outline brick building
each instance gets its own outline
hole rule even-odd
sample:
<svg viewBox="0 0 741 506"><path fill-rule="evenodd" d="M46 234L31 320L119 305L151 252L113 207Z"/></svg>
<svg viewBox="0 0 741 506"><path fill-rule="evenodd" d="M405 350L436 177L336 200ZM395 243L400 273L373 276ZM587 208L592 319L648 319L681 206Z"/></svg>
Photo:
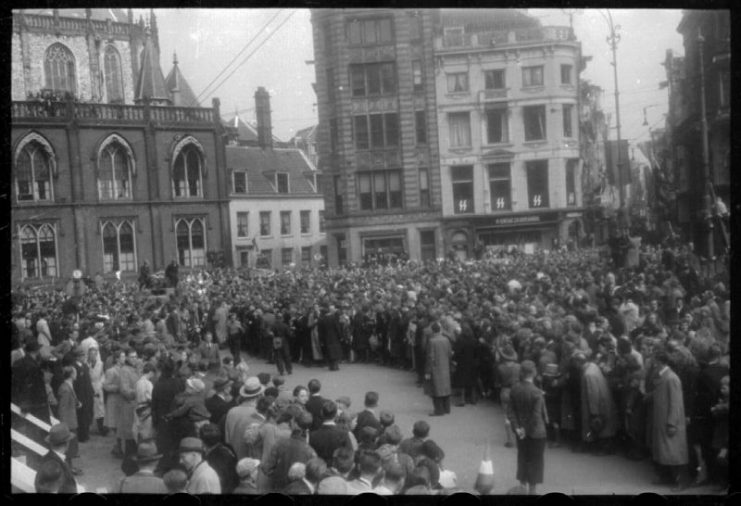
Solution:
<svg viewBox="0 0 741 506"><path fill-rule="evenodd" d="M581 47L568 27L541 26L538 20L517 10L439 10L434 41L436 69L435 80L440 157L443 233L447 251L453 250L460 259L470 257L477 245L501 247L519 246L529 250L536 247L551 248L557 239L562 242L581 235L582 197L578 114Z"/></svg>
<svg viewBox="0 0 741 506"><path fill-rule="evenodd" d="M318 168L323 175L321 184L325 199L328 254L330 265L360 261L367 253L405 253L414 259L429 259L441 256L443 247L439 230L441 207L434 84L435 68L432 43L433 23L431 10L389 9L318 9L312 11L319 124L317 131Z"/></svg>
<svg viewBox="0 0 741 506"><path fill-rule="evenodd" d="M123 277L134 277L142 262L148 260L155 272L175 258L186 269L205 265L210 254L229 253L228 207L222 128L217 98L211 108L179 107L184 88L191 92L176 66L166 80L160 68L156 20L152 14L147 27L142 20L135 24L132 14L116 9L67 9L48 11L13 11L11 137L12 174L11 219L12 235L11 280L46 283L66 280L76 268L87 274L109 276L120 270Z"/></svg>

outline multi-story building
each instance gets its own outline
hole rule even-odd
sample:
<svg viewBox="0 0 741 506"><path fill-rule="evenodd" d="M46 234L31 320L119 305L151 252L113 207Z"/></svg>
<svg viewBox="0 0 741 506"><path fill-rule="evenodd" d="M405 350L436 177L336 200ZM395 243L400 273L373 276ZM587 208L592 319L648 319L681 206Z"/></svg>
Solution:
<svg viewBox="0 0 741 506"><path fill-rule="evenodd" d="M231 138L226 148L226 161L231 182L229 210L234 263L236 267L265 268L287 268L295 265L314 266L324 264L327 256L324 227L324 200L317 188L317 169L300 149L274 147L271 129L270 104L268 92L262 86L255 94L257 117L256 142L240 140L239 123L228 131Z"/></svg>
<svg viewBox="0 0 741 506"><path fill-rule="evenodd" d="M389 9L318 9L312 11L319 124L317 129L318 161L325 201L329 265L360 261L366 254L379 252L404 253L415 259L433 259L442 255L442 238L439 232L441 208L434 83L436 70L433 54L433 18L431 10Z"/></svg>
<svg viewBox="0 0 741 506"><path fill-rule="evenodd" d="M435 33L435 79L441 172L443 234L446 248L462 258L470 257L475 246L522 246L527 251L537 247L551 248L557 238L562 242L581 235L582 197L578 115L579 75L582 65L581 48L569 27L541 26L538 20L520 12L503 10L441 11Z"/></svg>
<svg viewBox="0 0 741 506"><path fill-rule="evenodd" d="M113 9L75 9L34 12L13 11L11 74L12 83L11 130L12 183L11 204L12 249L11 260L12 280L51 283L68 278L75 268L89 274L134 276L145 259L158 271L175 258L185 268L204 266L210 253L227 252L229 248L227 192L219 101L215 99L211 108L178 107L180 93L188 87L176 67L166 81L160 67L156 21L152 14L148 26L134 22L132 13Z"/></svg>
<svg viewBox="0 0 741 506"><path fill-rule="evenodd" d="M677 29L683 36L685 57L676 57L668 51L665 63L669 93L668 132L674 147L673 158L677 188L677 220L680 228L703 254L707 252L708 220L708 202L704 199L707 188L704 171L701 105L701 76L704 77L708 152L708 169L715 193L727 204L730 198L730 99L731 87L730 48L730 16L728 11L719 10L713 11L687 10ZM718 236L719 247L724 247ZM701 69L700 51L702 51L702 65Z"/></svg>

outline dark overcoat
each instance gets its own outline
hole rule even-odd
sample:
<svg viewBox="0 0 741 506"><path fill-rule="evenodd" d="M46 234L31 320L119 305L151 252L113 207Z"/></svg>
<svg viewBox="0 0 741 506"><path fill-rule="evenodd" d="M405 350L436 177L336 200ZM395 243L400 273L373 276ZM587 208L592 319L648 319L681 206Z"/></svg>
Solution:
<svg viewBox="0 0 741 506"><path fill-rule="evenodd" d="M427 345L426 364L425 373L431 375L429 386L429 390L428 394L433 397L445 397L451 395L451 379L450 362L452 357L452 353L450 341L440 333L432 335Z"/></svg>

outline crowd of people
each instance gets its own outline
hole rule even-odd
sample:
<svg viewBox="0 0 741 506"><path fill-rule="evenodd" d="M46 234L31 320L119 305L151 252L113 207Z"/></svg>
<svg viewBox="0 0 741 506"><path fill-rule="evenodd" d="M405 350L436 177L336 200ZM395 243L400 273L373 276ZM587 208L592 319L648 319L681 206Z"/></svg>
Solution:
<svg viewBox="0 0 741 506"><path fill-rule="evenodd" d="M74 462L93 431L116 436L112 450L126 476L116 492L252 493L436 493L458 489L454 473L443 468L443 450L429 438L429 422L418 420L407 440L390 413L378 410L378 394L367 392L361 412L350 412L351 400L340 391L325 399L318 380L286 390L295 363L337 371L345 363L360 362L405 369L432 400L432 416L445 416L453 403L499 402L505 411L505 446L518 448L517 480L532 493L543 480L543 456L546 446L569 445L573 451L602 455L619 453L632 460L652 459L660 482L678 489L710 482L727 487L730 305L727 274L703 274L689 246L643 248L631 267L616 267L594 249L499 253L474 261L447 260L422 264L406 260L330 269L296 269L264 275L230 269L193 272L181 280L175 268L166 275L171 290L155 295L147 282L96 282L82 295L23 288L14 291L12 400L23 411L48 422L52 414L61 421L48 435L50 453L37 474L38 490L64 492L82 471ZM275 363L277 375L250 376L244 357Z"/></svg>

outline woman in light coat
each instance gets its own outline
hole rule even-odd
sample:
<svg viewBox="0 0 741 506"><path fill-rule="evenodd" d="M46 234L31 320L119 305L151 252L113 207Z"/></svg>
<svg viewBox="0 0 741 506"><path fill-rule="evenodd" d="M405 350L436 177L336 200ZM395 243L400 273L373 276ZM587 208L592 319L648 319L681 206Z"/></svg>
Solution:
<svg viewBox="0 0 741 506"><path fill-rule="evenodd" d="M125 359L125 352L117 350L114 354L114 362L104 373L103 389L106 394L104 424L110 430L116 431L120 414L122 401L119 389L120 387L120 371ZM112 450L112 454L118 457L123 456L123 452L120 434L116 434L116 444Z"/></svg>
<svg viewBox="0 0 741 506"><path fill-rule="evenodd" d="M98 430L101 435L106 435L108 431L104 423L105 414L106 412L103 394L104 373L102 360L100 360L99 351L97 347L93 346L88 349L88 364L90 372L90 376L93 389L94 398L93 407L93 418L97 425Z"/></svg>

